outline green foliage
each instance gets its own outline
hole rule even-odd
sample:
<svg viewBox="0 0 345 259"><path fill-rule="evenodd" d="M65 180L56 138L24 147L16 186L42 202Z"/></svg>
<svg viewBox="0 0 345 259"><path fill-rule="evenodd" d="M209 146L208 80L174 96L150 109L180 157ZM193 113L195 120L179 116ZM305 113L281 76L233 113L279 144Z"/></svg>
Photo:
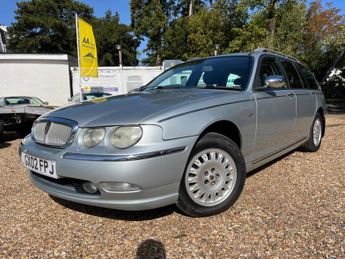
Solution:
<svg viewBox="0 0 345 259"><path fill-rule="evenodd" d="M177 0L175 4L173 6L173 14L176 16L182 16L187 17L189 14L190 5L191 1L193 1L192 6L192 13L194 14L198 12L202 8L206 6L208 2L209 3L211 3L214 1L196 0Z"/></svg>
<svg viewBox="0 0 345 259"><path fill-rule="evenodd" d="M17 3L16 20L9 29L10 36L8 49L13 53L57 53L55 54L66 53L77 57L77 51L75 31L75 13L93 25L98 49L99 65L118 65L118 52L115 46L117 44L122 44L123 48L123 65L134 65L137 63L136 56L136 50L139 43L134 37L129 26L119 23L119 18L118 14L112 15L109 10L103 18L95 18L93 15L93 9L89 6L74 0L33 0L31 1L23 1Z"/></svg>
<svg viewBox="0 0 345 259"><path fill-rule="evenodd" d="M169 1L160 1L160 5L163 9L157 13L156 11L149 11L153 2L149 0L131 0L132 22L132 26L138 38L148 37L148 43L146 51L148 57L145 61L149 64L160 64L163 59L181 59L185 60L195 57L202 57L212 55L214 51L215 44L220 44L222 48L227 47L229 41L234 39L234 32L235 28L244 24L248 16L246 9L240 7L237 0L200 1L193 1L193 15L189 17L187 11L190 1L179 1L174 5ZM165 15L158 17L159 12ZM177 16L172 16L177 11ZM161 23L157 22L161 18ZM151 29L152 23L155 24Z"/></svg>
<svg viewBox="0 0 345 259"><path fill-rule="evenodd" d="M162 55L163 60L166 59L175 59L188 60L189 56L188 54L190 49L188 45L188 18L182 16L172 22L165 32L163 36Z"/></svg>
<svg viewBox="0 0 345 259"><path fill-rule="evenodd" d="M119 20L120 18L118 14L112 15L111 11L106 11L105 17L93 20L93 26L97 43L98 52L99 60L99 64L103 66L113 66L119 64L118 50L116 48L116 44L121 44L122 48L123 55L123 65L137 65L136 50L139 45L138 40L134 39L129 26L122 24L120 24Z"/></svg>
<svg viewBox="0 0 345 259"><path fill-rule="evenodd" d="M131 27L120 23L118 14L112 15L109 10L102 19L94 17L92 8L75 0L33 0L17 2L16 20L9 29L10 38L8 47L12 52L23 53L66 53L76 56L75 29L74 12L93 25L97 42L100 65L118 65L118 52L115 45L121 43L123 51L123 60L125 65L137 64L136 51L140 40L147 39L148 43L144 53L148 56L143 62L152 65L160 65L164 59L187 59L212 55L216 44L221 44L220 53L225 53L249 51L259 47L267 47L297 57L314 71L319 81L325 76L327 70L333 65L334 61L345 47L345 16L340 14L338 9L334 8L330 5L323 6L321 0L313 0L307 5L305 0L130 0L131 16ZM190 15L190 5L192 1L192 15Z"/></svg>
<svg viewBox="0 0 345 259"><path fill-rule="evenodd" d="M325 76L327 71L333 64L335 59L345 47L345 16L339 14L339 10L330 5L322 6L321 0L313 0L307 5L305 0L237 0L193 1L193 12L189 17L189 5L191 0L164 1L144 0L132 0L132 25L138 37L148 37L149 43L146 50L148 54L147 64L159 64L162 59L179 59L186 60L191 58L208 56L212 55L216 44L220 44L222 53L251 51L259 47L265 47L291 55L298 58L314 71L319 82Z"/></svg>
<svg viewBox="0 0 345 259"><path fill-rule="evenodd" d="M300 0L268 1L243 1L253 12L249 20L243 27L239 27L234 30L237 35L234 41L230 41L226 52L249 51L259 47L266 47L272 49L294 56L298 58L313 70L320 82L325 75L327 70L331 67L335 59L345 47L345 21L344 16L339 14L339 10L329 5L323 8L320 0L312 1L307 9L305 1ZM276 2L274 8L272 8L272 2Z"/></svg>
<svg viewBox="0 0 345 259"><path fill-rule="evenodd" d="M326 8L321 6L321 0L317 0L312 2L306 14L306 22L303 33L302 50L299 58L306 63L315 73L319 81L324 77L326 72L332 65L334 61L345 48L345 16L339 14L339 10L329 5Z"/></svg>
<svg viewBox="0 0 345 259"><path fill-rule="evenodd" d="M90 7L77 1L67 0L60 0L56 1L52 0L34 0L30 1L17 2L16 20L9 29L9 33L10 37L9 42L9 48L12 52L21 53L66 53L76 56L75 18L74 17L76 12L83 18L87 20L92 19L93 9Z"/></svg>
<svg viewBox="0 0 345 259"><path fill-rule="evenodd" d="M130 2L131 16L131 25L133 29L136 36L140 39L147 36L148 40L146 51L148 57L145 61L145 63L154 64L158 65L161 64L162 42L163 35L167 28L168 24L169 15L171 11L171 1L165 0L133 0Z"/></svg>

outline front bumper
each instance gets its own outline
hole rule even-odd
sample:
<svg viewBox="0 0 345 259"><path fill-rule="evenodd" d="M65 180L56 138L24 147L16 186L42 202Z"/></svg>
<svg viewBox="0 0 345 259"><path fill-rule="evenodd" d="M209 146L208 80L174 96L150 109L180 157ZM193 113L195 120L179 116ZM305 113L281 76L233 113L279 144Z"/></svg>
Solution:
<svg viewBox="0 0 345 259"><path fill-rule="evenodd" d="M27 154L44 159L56 161L56 168L58 176L62 179L68 179L91 182L97 186L98 190L97 194L90 194L78 192L77 188L61 184L60 182L29 171L29 176L32 182L39 188L53 196L79 203L96 206L124 210L142 210L155 208L176 203L178 196L179 185L191 150L197 138L198 137L189 137L187 138L165 141L165 149L153 150L140 154L131 154L111 155L107 156L101 155L97 155L93 156L89 154L84 156L80 153L70 152L67 150L56 149L40 145L29 139L20 145L19 153L25 152ZM122 182L134 184L140 187L140 190L127 192L108 192L99 185L103 182Z"/></svg>

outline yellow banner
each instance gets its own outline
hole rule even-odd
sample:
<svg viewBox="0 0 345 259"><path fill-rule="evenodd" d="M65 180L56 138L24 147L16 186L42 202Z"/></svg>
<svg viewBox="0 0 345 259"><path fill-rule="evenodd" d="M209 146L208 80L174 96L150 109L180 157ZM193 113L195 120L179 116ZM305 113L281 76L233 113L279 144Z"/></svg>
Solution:
<svg viewBox="0 0 345 259"><path fill-rule="evenodd" d="M98 77L98 65L97 50L95 38L93 32L92 26L83 20L78 17L78 29L79 46L80 64L81 74L80 72L81 77Z"/></svg>

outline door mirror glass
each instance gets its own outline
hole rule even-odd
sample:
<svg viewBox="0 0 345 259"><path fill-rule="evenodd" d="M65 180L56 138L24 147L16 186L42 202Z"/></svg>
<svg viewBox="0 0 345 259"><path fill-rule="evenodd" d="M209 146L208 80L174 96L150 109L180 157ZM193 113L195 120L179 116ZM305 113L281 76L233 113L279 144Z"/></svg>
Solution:
<svg viewBox="0 0 345 259"><path fill-rule="evenodd" d="M277 89L282 88L286 86L286 81L285 81L283 76L279 75L270 75L272 76L268 76L265 80L265 84L267 87Z"/></svg>

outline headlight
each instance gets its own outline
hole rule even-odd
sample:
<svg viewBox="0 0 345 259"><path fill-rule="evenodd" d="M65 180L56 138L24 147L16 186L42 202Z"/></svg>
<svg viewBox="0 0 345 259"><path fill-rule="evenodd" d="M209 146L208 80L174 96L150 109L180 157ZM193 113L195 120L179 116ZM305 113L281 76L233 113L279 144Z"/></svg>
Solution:
<svg viewBox="0 0 345 259"><path fill-rule="evenodd" d="M83 145L89 148L93 147L101 143L104 138L105 134L105 128L89 128L91 129L87 129L84 134L82 140Z"/></svg>
<svg viewBox="0 0 345 259"><path fill-rule="evenodd" d="M125 127L120 127L116 129L111 133L110 138L110 143L116 148L122 149L127 148L135 144L139 141L142 136L142 128L137 126L131 127L123 126Z"/></svg>

